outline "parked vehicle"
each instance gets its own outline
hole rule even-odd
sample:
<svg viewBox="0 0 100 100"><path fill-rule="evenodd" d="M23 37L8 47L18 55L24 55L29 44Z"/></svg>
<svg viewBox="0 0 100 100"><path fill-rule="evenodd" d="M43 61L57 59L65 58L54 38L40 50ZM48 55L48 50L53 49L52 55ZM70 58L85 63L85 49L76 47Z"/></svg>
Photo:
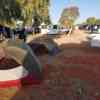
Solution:
<svg viewBox="0 0 100 100"><path fill-rule="evenodd" d="M49 26L48 29L48 35L54 35L59 34L60 30L59 26L57 25L51 25L53 26Z"/></svg>
<svg viewBox="0 0 100 100"><path fill-rule="evenodd" d="M95 35L95 36L91 38L90 43L91 47L99 47L100 49L100 34L99 34Z"/></svg>

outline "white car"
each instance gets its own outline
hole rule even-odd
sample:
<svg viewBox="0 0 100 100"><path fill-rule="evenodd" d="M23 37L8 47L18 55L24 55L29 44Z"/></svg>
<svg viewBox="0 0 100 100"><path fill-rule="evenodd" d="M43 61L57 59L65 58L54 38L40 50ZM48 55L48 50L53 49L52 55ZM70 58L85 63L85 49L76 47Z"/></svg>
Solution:
<svg viewBox="0 0 100 100"><path fill-rule="evenodd" d="M48 30L48 32L49 35L54 35L59 33L59 30L57 29L52 29Z"/></svg>
<svg viewBox="0 0 100 100"><path fill-rule="evenodd" d="M92 38L90 42L91 47L100 47L100 36L96 36Z"/></svg>
<svg viewBox="0 0 100 100"><path fill-rule="evenodd" d="M90 39L90 46L93 47L100 47L100 34L91 34L87 37Z"/></svg>
<svg viewBox="0 0 100 100"><path fill-rule="evenodd" d="M97 36L100 36L100 34L98 34L92 33L94 34L90 34L86 37L89 39L91 39Z"/></svg>
<svg viewBox="0 0 100 100"><path fill-rule="evenodd" d="M56 25L52 25L54 26L49 26L48 29L48 35L54 35L59 34L60 30L60 28Z"/></svg>

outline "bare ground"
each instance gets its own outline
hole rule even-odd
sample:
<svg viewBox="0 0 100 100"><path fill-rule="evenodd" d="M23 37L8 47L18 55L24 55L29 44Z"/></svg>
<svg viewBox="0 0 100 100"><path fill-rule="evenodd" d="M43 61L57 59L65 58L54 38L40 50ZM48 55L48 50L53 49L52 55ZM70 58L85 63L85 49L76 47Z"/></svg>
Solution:
<svg viewBox="0 0 100 100"><path fill-rule="evenodd" d="M39 85L38 86L22 87L21 89L15 88L1 89L0 92L0 100L52 100L50 99L55 100L100 100L100 85L99 87L100 81L100 61L99 63L100 55L99 48L91 48L87 39L87 34L83 31L76 30L73 34L69 35L64 35L58 36L55 38L53 37L48 39L45 37L36 37L36 39L34 39L35 42L40 42L44 43L52 40L52 41L58 45L61 51L57 55L53 56L48 55L40 56L38 57L40 61L43 66L44 72L44 77L43 82ZM32 37L30 35L28 42L32 40L33 40Z"/></svg>

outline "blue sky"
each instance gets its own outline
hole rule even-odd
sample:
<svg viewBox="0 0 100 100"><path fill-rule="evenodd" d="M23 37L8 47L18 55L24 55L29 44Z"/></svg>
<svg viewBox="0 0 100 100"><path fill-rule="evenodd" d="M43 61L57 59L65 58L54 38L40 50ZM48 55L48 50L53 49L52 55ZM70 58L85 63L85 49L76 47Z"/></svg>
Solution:
<svg viewBox="0 0 100 100"><path fill-rule="evenodd" d="M77 23L79 23L89 17L94 17L92 16L99 18L100 18L100 0L51 0L50 10L50 14L52 22L56 24L59 19L62 12L64 8L70 6L68 5L73 4L79 7L80 15L79 20L78 18Z"/></svg>

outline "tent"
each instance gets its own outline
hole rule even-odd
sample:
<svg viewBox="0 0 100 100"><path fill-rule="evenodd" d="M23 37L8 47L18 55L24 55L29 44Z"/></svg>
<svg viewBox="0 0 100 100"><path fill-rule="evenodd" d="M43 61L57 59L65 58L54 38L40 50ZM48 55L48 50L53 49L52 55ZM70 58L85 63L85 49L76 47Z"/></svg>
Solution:
<svg viewBox="0 0 100 100"><path fill-rule="evenodd" d="M32 51L36 54L34 55L39 56L44 55L49 53L48 48L45 47L47 46L43 45L45 44L39 43L33 42L35 43L31 43L27 44L32 48Z"/></svg>
<svg viewBox="0 0 100 100"><path fill-rule="evenodd" d="M32 50L31 49L27 44L20 40L8 40L2 43L0 43L0 47L5 49L4 50L4 51L7 57L9 58L9 57L13 59L17 62L18 62L19 65L16 68L16 66L12 68L13 67L9 67L9 70L8 68L2 69L0 69L0 88L6 87L19 86L26 85L39 84L41 82L42 76L42 67L39 61Z"/></svg>
<svg viewBox="0 0 100 100"><path fill-rule="evenodd" d="M60 49L56 43L52 41L47 41L44 43L37 43L35 42L28 44L32 49L34 53L38 56L45 55L43 54L48 54L53 56L59 53L60 51Z"/></svg>
<svg viewBox="0 0 100 100"><path fill-rule="evenodd" d="M60 52L61 51L57 44L53 41L51 40L50 40L45 43L44 44L47 49L48 49L49 55L54 56Z"/></svg>

